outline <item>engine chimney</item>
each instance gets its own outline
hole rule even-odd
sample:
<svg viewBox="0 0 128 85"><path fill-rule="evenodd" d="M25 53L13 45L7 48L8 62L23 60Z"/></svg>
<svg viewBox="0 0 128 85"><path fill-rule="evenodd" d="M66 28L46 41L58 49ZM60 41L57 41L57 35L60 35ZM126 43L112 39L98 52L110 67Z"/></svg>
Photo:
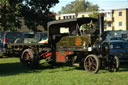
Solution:
<svg viewBox="0 0 128 85"><path fill-rule="evenodd" d="M104 31L104 13L100 13L98 16L99 22L99 31L100 37Z"/></svg>

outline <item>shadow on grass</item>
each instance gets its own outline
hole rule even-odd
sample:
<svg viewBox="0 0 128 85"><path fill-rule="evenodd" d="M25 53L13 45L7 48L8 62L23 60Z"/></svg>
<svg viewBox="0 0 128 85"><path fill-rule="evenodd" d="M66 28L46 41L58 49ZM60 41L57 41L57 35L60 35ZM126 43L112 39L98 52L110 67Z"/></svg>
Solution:
<svg viewBox="0 0 128 85"><path fill-rule="evenodd" d="M119 68L119 71L117 72L128 72L128 64L121 64ZM97 73L99 74L106 73L110 72L108 70L101 68L98 70L101 71ZM73 69L81 70L85 70L84 67L76 67Z"/></svg>
<svg viewBox="0 0 128 85"><path fill-rule="evenodd" d="M20 63L16 62L18 63L10 63L0 64L0 76L4 76L15 75L22 73L29 73L36 72L36 70L34 70L27 68L23 68L25 67L20 64Z"/></svg>
<svg viewBox="0 0 128 85"><path fill-rule="evenodd" d="M124 65L120 66L119 70L120 68L119 72L128 72L128 65Z"/></svg>
<svg viewBox="0 0 128 85"><path fill-rule="evenodd" d="M31 69L23 66L21 63L17 62L13 63L8 63L0 64L0 78L2 76L6 76L15 75L23 73L34 73L32 72L37 73L38 73L42 71L43 70L50 69L52 70L48 73L52 73L59 72L60 70L53 70L56 68L61 68L65 65L60 65L54 66L47 64L40 65L39 67L35 69ZM65 69L61 70L61 71L68 71L73 70L73 68L71 69L70 67L69 69Z"/></svg>
<svg viewBox="0 0 128 85"><path fill-rule="evenodd" d="M62 71L60 72L65 71L71 71L75 69L76 68L73 68L70 64L66 63L57 63L54 65L49 64L45 64L39 65L41 66L37 69L40 70L50 69L52 70L47 73L54 73L58 72ZM60 68L62 69L57 69ZM66 67L68 68L65 68Z"/></svg>
<svg viewBox="0 0 128 85"><path fill-rule="evenodd" d="M40 71L41 69L54 69L54 68L63 68L63 67L67 67L68 66L68 67L73 67L73 68L64 69L60 71L72 71L72 70L82 70L85 71L84 67L74 67L71 65L70 64L59 64L57 66L46 66L46 67L42 66L40 67ZM124 64L124 63L120 65L119 71L118 72L128 72L128 63L126 63ZM102 74L102 73L108 73L108 70L106 70L102 68L100 69L99 69L100 72L99 73ZM59 72L60 70L59 71L55 71L55 70L50 71L50 73L55 73L55 72ZM101 70L101 71L100 71Z"/></svg>
<svg viewBox="0 0 128 85"><path fill-rule="evenodd" d="M51 70L47 72L50 73L54 73L62 71L66 71L79 70L83 70L84 72L84 69L79 67L72 67L69 65L63 64L55 66L54 66L47 64L40 65L37 69L32 69L25 67L20 63L18 62L14 62L16 63L8 63L0 64L0 77L4 76L17 75L23 73L34 73L32 72L37 73L39 73L44 70L50 69ZM119 72L128 72L128 65L121 65L120 68ZM108 72L104 70L105 71L101 71L100 74L104 73L108 73ZM61 69L55 69L57 68L63 68ZM102 70L101 68L100 70ZM66 67L68 68L65 68Z"/></svg>

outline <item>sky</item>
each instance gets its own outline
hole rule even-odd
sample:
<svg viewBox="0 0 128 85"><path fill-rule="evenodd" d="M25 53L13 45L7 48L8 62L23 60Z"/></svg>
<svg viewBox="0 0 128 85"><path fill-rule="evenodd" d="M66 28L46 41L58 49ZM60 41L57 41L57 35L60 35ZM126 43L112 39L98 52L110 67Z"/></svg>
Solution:
<svg viewBox="0 0 128 85"><path fill-rule="evenodd" d="M92 3L93 4L98 4L98 5L100 8L101 9L107 10L116 9L128 8L128 0L86 0L84 1L88 1ZM63 5L64 7L65 5L70 3L71 2L76 0L59 0L59 1L58 5L57 3L55 7L51 8L51 11L56 12L60 11Z"/></svg>

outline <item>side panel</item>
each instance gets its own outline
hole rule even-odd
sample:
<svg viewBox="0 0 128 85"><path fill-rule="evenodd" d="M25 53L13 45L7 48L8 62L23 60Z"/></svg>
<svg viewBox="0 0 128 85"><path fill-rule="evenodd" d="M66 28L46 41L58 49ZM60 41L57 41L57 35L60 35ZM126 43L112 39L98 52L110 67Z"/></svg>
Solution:
<svg viewBox="0 0 128 85"><path fill-rule="evenodd" d="M64 37L58 42L56 46L58 47L56 48L72 48L83 47L83 45L86 45L84 44L89 45L91 42L91 40L89 35L85 35L87 36L70 36Z"/></svg>
<svg viewBox="0 0 128 85"><path fill-rule="evenodd" d="M60 62L65 63L66 61L66 57L67 55L71 55L72 53L72 51L59 51L57 52L56 53L56 62Z"/></svg>
<svg viewBox="0 0 128 85"><path fill-rule="evenodd" d="M69 55L73 54L73 52L71 51L57 51L55 57L56 55L56 62L58 62L65 63L66 61L66 56ZM52 57L52 52L47 52L43 53L39 56L43 58L41 59L51 59Z"/></svg>
<svg viewBox="0 0 128 85"><path fill-rule="evenodd" d="M89 45L90 41L90 36L72 36L68 38L69 44L68 42L68 47L71 47L69 46L74 47L80 47L84 45L82 44L86 44Z"/></svg>

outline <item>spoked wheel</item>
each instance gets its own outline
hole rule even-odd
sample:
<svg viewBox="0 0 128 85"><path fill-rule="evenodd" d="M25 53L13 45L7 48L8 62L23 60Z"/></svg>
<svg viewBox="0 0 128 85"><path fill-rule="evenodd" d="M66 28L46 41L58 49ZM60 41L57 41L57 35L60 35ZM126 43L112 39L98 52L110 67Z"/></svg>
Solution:
<svg viewBox="0 0 128 85"><path fill-rule="evenodd" d="M88 72L93 73L97 73L99 69L100 65L99 58L95 55L89 55L85 58L84 63L84 69Z"/></svg>
<svg viewBox="0 0 128 85"><path fill-rule="evenodd" d="M22 53L20 59L21 63L25 66L33 68L37 67L39 64L39 60L37 56L35 55L34 54L33 50L31 49L25 49Z"/></svg>
<svg viewBox="0 0 128 85"><path fill-rule="evenodd" d="M119 58L116 56L114 56L112 62L111 60L111 65L109 69L110 72L117 72L119 69L119 63L120 65Z"/></svg>

